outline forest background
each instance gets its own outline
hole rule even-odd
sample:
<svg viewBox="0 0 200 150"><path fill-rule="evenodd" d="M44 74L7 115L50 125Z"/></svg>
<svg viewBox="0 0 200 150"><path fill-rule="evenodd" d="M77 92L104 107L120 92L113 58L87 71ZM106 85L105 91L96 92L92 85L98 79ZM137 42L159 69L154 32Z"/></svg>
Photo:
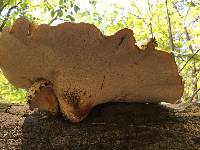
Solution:
<svg viewBox="0 0 200 150"><path fill-rule="evenodd" d="M43 24L56 25L63 22L82 22L94 24L99 28L104 35L111 35L121 29L126 28L132 29L135 37L138 42L142 41L148 38L155 37L158 43L159 49L172 53L177 63L179 72L185 82L184 86L184 95L178 102L200 102L200 0L139 0L141 1L133 0L54 0L0 0L0 33L5 26L10 27L17 18L24 17L38 24ZM25 103L26 90L16 88L9 83L4 76L0 69L0 102L13 103Z"/></svg>

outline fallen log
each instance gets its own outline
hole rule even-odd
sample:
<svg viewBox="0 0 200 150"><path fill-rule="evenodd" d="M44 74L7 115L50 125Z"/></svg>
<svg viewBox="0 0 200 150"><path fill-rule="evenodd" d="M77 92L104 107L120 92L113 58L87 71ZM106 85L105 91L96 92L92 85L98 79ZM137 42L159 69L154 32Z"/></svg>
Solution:
<svg viewBox="0 0 200 150"><path fill-rule="evenodd" d="M16 105L0 104L0 150L14 150L18 149L27 150L36 150L79 149L102 149L153 150L167 150L171 149L180 150L200 150L200 104L183 105L185 104L177 105L169 105L165 106L157 104L141 104L137 103L133 104L119 103L108 103L94 108L88 116L88 117L78 124L71 123L58 116L52 116L44 113L34 112L29 110L27 105Z"/></svg>
<svg viewBox="0 0 200 150"><path fill-rule="evenodd" d="M139 48L136 43L132 30L128 29L123 29L110 36L105 36L94 25L83 23L76 24L72 23L64 23L54 27L45 24L37 26L22 17L16 21L11 29L5 28L0 38L0 65L7 79L14 85L29 90L28 96L31 107L37 107L42 110L46 110L55 113L60 109L64 116L74 122L78 122L85 118L92 108L99 104L112 101L119 102L152 102L156 103L163 101L171 103L175 103L183 94L183 84L182 79L179 75L175 61L172 55L163 51L159 51L155 48L157 45L154 39L148 40L146 44Z"/></svg>

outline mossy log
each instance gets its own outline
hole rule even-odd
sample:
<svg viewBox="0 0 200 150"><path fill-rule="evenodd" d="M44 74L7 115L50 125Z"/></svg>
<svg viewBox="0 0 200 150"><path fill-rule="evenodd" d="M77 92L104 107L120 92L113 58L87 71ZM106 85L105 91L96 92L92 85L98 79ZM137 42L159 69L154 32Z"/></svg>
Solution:
<svg viewBox="0 0 200 150"><path fill-rule="evenodd" d="M114 149L157 150L169 150L173 149L180 150L196 150L200 149L200 104L182 105L170 105L150 104L132 103L134 104L120 103L109 103L98 106L93 109L86 119L79 123L75 124L63 119L63 117L53 116L46 113L42 113L35 111L30 111L27 105L0 104L0 150L8 149L36 150L71 149Z"/></svg>

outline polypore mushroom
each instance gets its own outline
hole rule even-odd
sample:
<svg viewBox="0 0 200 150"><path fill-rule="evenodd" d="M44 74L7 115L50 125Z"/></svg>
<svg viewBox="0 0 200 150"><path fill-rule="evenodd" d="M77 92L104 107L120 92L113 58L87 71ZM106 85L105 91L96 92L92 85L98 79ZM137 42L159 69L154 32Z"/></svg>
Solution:
<svg viewBox="0 0 200 150"><path fill-rule="evenodd" d="M30 101L32 107L38 107L43 110L54 112L58 111L58 106L65 117L69 119L73 122L78 122L82 120L94 106L111 101L128 102L153 102L157 103L163 101L173 103L183 95L183 84L182 79L179 75L175 61L172 55L166 52L155 50L156 45L155 40L151 39L146 43L146 47L142 50L137 45L131 29L123 29L110 36L104 36L94 25L83 23L63 23L53 27L45 24L37 26L23 18L19 18L14 24L12 28L3 30L0 40L0 65L7 79L15 86L26 89L30 88L29 96L34 95ZM40 84L48 83L40 89ZM39 88L39 90L30 90L34 87Z"/></svg>

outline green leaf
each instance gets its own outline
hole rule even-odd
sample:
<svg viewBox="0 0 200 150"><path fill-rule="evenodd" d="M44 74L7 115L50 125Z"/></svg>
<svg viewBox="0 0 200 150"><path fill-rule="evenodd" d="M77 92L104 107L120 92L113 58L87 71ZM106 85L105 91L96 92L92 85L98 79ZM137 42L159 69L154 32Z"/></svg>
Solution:
<svg viewBox="0 0 200 150"><path fill-rule="evenodd" d="M95 0L89 0L89 3L94 6L96 5L97 1Z"/></svg>
<svg viewBox="0 0 200 150"><path fill-rule="evenodd" d="M71 9L73 6L73 2L71 0L70 3Z"/></svg>
<svg viewBox="0 0 200 150"><path fill-rule="evenodd" d="M55 11L53 9L51 12L51 17L54 17L55 15Z"/></svg>
<svg viewBox="0 0 200 150"><path fill-rule="evenodd" d="M68 18L72 21L76 21L75 20L71 15L67 15L66 18Z"/></svg>
<svg viewBox="0 0 200 150"><path fill-rule="evenodd" d="M196 6L194 2L192 2L192 1L188 3L190 7L195 7Z"/></svg>
<svg viewBox="0 0 200 150"><path fill-rule="evenodd" d="M58 16L61 17L63 16L63 14L62 10L59 9L58 12Z"/></svg>
<svg viewBox="0 0 200 150"><path fill-rule="evenodd" d="M18 14L18 11L16 11L12 14L15 16L19 15Z"/></svg>
<svg viewBox="0 0 200 150"><path fill-rule="evenodd" d="M52 9L50 5L46 4L45 6L48 10L49 11Z"/></svg>
<svg viewBox="0 0 200 150"><path fill-rule="evenodd" d="M10 0L9 3L11 5L15 5L16 4L16 0Z"/></svg>
<svg viewBox="0 0 200 150"><path fill-rule="evenodd" d="M199 60L200 60L200 55L196 54L197 55L189 54L187 55L191 58L192 56L192 59Z"/></svg>
<svg viewBox="0 0 200 150"><path fill-rule="evenodd" d="M77 5L74 5L74 11L77 13L80 9Z"/></svg>
<svg viewBox="0 0 200 150"><path fill-rule="evenodd" d="M63 5L63 0L59 0L59 5Z"/></svg>

